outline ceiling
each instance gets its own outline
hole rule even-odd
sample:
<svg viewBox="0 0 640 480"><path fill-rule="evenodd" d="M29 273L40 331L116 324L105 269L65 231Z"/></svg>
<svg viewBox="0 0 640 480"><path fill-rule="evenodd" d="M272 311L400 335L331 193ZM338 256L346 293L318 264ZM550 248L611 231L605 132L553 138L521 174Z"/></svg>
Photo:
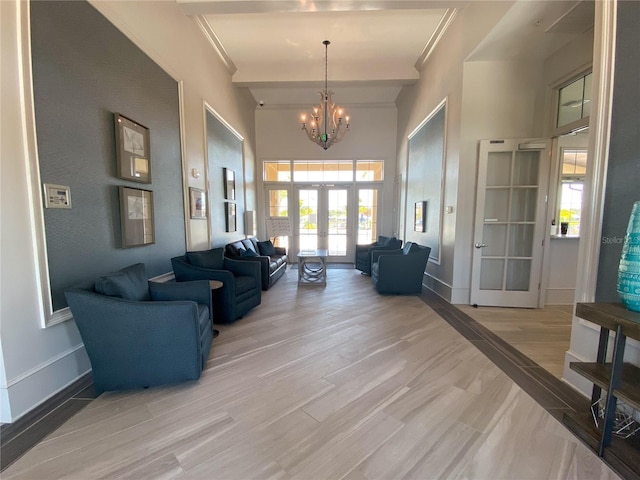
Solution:
<svg viewBox="0 0 640 480"><path fill-rule="evenodd" d="M305 104L312 100L324 81L324 40L331 40L328 50L328 69L329 85L340 97L340 103L392 103L403 86L417 82L423 64L459 8L464 8L469 0L176 0L185 14L193 16L217 54L223 59L236 85L249 87L255 99L266 104ZM544 58L593 25L593 3L585 1L539 0L518 0L474 52L470 60L487 60L525 58Z"/></svg>

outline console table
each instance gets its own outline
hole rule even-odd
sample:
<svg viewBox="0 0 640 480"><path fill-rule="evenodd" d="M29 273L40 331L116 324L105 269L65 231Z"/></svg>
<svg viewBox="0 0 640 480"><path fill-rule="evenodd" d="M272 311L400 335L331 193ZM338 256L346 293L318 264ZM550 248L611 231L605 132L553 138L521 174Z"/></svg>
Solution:
<svg viewBox="0 0 640 480"><path fill-rule="evenodd" d="M597 451L604 460L626 473L625 478L640 478L640 440L638 436L625 439L612 435L618 399L622 401L637 411L640 411L640 368L632 364L623 362L625 346L627 337L640 340L640 314L626 309L620 303L578 303L576 307L576 316L601 326L596 362L570 362L570 368L593 383L591 403L593 411L580 414L565 414L564 423ZM594 413L598 419L598 402L602 397L603 390L607 392L604 397L604 416L597 428L592 418ZM614 332L613 350L610 363L607 360L610 332Z"/></svg>

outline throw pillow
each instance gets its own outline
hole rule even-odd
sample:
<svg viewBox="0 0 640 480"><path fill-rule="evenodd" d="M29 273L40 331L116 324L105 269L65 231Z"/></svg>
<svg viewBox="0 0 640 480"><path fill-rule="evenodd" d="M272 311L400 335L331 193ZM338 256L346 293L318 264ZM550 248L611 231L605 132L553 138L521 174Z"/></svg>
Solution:
<svg viewBox="0 0 640 480"><path fill-rule="evenodd" d="M134 301L145 301L150 300L148 281L146 275L144 263L139 263L130 266L118 271L110 273L99 278L95 283L94 288L96 292L107 296L111 296Z"/></svg>
<svg viewBox="0 0 640 480"><path fill-rule="evenodd" d="M250 249L247 249L242 252L240 256L243 257L257 257L258 255L257 253Z"/></svg>
<svg viewBox="0 0 640 480"><path fill-rule="evenodd" d="M216 270L222 270L224 265L224 248L215 248L206 251L188 252L186 254L187 259L190 264L202 268Z"/></svg>
<svg viewBox="0 0 640 480"><path fill-rule="evenodd" d="M258 242L258 247L261 255L270 256L275 255L276 253L275 248L273 244L269 239L268 241Z"/></svg>

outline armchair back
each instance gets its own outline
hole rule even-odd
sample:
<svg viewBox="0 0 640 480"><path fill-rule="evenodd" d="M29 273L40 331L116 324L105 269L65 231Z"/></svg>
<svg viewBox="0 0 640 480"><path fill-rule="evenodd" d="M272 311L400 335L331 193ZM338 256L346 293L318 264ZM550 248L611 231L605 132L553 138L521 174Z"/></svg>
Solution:
<svg viewBox="0 0 640 480"><path fill-rule="evenodd" d="M408 241L402 249L383 251L374 251L372 259L372 281L374 286L379 293L409 294L421 293L423 277L429 257L431 248Z"/></svg>

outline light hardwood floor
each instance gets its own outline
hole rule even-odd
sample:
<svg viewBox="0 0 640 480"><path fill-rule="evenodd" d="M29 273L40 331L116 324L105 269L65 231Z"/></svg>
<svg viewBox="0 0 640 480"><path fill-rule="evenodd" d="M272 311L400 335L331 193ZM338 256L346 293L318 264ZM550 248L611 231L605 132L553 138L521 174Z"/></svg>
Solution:
<svg viewBox="0 0 640 480"><path fill-rule="evenodd" d="M455 305L462 311L480 323L558 378L562 378L566 351L570 348L570 341L573 306L549 306L539 309L483 307L474 308L469 305Z"/></svg>
<svg viewBox="0 0 640 480"><path fill-rule="evenodd" d="M235 324L221 327L205 371L198 382L147 390L103 394L6 470L2 478L147 479L357 479L615 479L615 474L498 368L417 297L377 295L369 279L352 270L329 270L327 288L296 286L296 271L288 272L263 298L263 304Z"/></svg>

